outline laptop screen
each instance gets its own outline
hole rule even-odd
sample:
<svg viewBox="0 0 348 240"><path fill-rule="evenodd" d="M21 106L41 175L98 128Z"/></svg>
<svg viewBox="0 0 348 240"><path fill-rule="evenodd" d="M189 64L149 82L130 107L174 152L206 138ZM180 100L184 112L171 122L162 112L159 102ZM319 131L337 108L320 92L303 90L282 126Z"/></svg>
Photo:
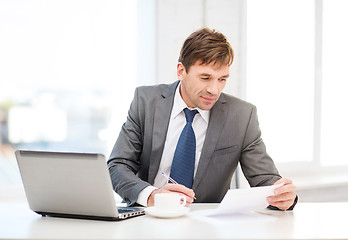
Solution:
<svg viewBox="0 0 348 240"><path fill-rule="evenodd" d="M118 213L115 201L110 177L105 158L102 154L45 152L19 150L15 152L24 187L29 205L32 210L39 213L53 213L83 215L94 216L118 217Z"/></svg>

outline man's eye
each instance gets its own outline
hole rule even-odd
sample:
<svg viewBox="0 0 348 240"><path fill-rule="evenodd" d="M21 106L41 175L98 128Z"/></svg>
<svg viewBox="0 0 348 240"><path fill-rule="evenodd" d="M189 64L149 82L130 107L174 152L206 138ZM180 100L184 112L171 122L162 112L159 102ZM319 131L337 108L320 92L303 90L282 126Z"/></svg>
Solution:
<svg viewBox="0 0 348 240"><path fill-rule="evenodd" d="M222 81L226 81L228 79L224 78L221 78L218 80Z"/></svg>
<svg viewBox="0 0 348 240"><path fill-rule="evenodd" d="M209 78L207 77L205 77L200 79L204 80L209 80Z"/></svg>

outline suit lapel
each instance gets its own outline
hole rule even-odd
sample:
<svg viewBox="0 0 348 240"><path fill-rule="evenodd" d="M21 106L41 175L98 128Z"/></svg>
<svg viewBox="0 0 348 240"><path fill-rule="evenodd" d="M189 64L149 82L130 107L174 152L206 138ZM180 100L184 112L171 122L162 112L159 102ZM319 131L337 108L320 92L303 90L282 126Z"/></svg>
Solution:
<svg viewBox="0 0 348 240"><path fill-rule="evenodd" d="M224 100L224 96L222 93L219 99L213 107L210 112L210 117L208 126L205 139L202 150L196 174L193 185L194 190L199 184L201 180L204 176L210 162L212 155L215 151L217 142L226 120L228 113L224 106L226 101Z"/></svg>
<svg viewBox="0 0 348 240"><path fill-rule="evenodd" d="M152 145L152 149L150 161L148 181L149 183L153 184L156 175L158 171L163 151L169 123L171 113L173 105L174 98L174 94L179 81L178 81L170 85L162 94L162 98L156 104L155 108L153 130Z"/></svg>

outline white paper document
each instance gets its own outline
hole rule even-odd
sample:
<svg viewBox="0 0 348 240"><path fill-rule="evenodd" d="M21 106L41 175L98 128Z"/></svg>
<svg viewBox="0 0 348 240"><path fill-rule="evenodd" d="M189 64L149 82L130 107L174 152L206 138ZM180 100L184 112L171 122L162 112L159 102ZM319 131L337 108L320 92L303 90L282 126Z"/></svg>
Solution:
<svg viewBox="0 0 348 240"><path fill-rule="evenodd" d="M260 210L265 208L269 205L266 198L274 195L274 190L282 186L284 184L280 184L276 185L257 187L245 189L230 189L226 194L223 199L218 208L208 214L208 216L213 216L230 214L239 212L243 212L253 210Z"/></svg>

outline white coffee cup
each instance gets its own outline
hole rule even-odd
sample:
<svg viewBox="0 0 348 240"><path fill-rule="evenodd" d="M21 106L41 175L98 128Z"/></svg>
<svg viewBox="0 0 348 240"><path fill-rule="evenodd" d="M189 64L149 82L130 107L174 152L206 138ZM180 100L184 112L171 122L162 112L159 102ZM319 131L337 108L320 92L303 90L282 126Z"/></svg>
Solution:
<svg viewBox="0 0 348 240"><path fill-rule="evenodd" d="M163 210L179 210L185 206L186 202L186 197L184 196L182 196L176 193L159 193L154 196L154 207L155 205L156 209Z"/></svg>

